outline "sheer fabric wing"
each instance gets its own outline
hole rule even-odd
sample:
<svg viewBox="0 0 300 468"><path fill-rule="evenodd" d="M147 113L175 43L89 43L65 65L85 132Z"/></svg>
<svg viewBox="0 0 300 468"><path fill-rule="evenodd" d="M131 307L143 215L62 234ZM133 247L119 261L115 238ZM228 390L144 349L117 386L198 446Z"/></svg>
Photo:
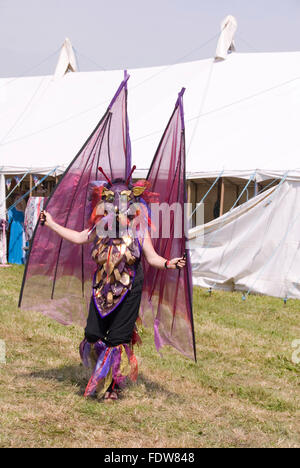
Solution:
<svg viewBox="0 0 300 468"><path fill-rule="evenodd" d="M92 276L96 266L90 256L91 244L76 245L64 240L46 226L38 225L35 232L29 257L24 275L19 304L22 308L39 311L51 317L64 324L75 323L85 325L87 310L87 303L91 296ZM119 177L126 178L131 164L130 146L128 129L127 108L127 75L121 84L105 114L93 132L66 171L49 200L45 208L59 224L71 229L82 231L88 227L89 210L88 195L90 182L104 179L98 168L100 164L111 179Z"/></svg>
<svg viewBox="0 0 300 468"><path fill-rule="evenodd" d="M182 99L184 88L180 94L173 113L160 142L147 177L153 191L159 193L159 204L165 204L158 223L158 215L154 213L155 205L151 206L151 219L158 230L151 233L152 241L155 249L161 256L168 258L181 257L186 251L187 257L187 267L182 270L157 270L144 262L144 273L145 277L141 307L141 318L147 324L154 323L155 343L158 351L163 345L171 345L188 357L196 360L192 306L192 293L191 266L189 253L186 249L186 239L184 233L185 218L184 211L184 204L186 200L185 177L185 146L183 108ZM173 205L175 212L169 209ZM168 227L168 218L171 222Z"/></svg>

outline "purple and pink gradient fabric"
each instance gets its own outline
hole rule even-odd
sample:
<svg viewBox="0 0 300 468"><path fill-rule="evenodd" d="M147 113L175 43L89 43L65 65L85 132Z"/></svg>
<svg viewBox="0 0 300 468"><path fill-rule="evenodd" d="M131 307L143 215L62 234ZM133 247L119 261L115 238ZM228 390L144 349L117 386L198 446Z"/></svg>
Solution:
<svg viewBox="0 0 300 468"><path fill-rule="evenodd" d="M89 301L92 293L92 280L96 266L91 256L91 244L77 245L63 239L47 227L40 224L36 228L28 261L25 270L20 298L21 308L39 311L65 325L76 323L85 326ZM128 76L122 83L102 119L65 172L45 206L45 210L49 211L57 223L70 229L81 231L87 228L90 214L88 199L90 185L92 181L99 180L107 181L98 169L100 163L109 178L126 177L129 171L130 161L130 150L129 137L127 129L127 84Z"/></svg>
<svg viewBox="0 0 300 468"><path fill-rule="evenodd" d="M191 266L189 252L185 248L187 240L184 233L184 228L187 222L185 218L184 205L186 201L185 166L185 143L183 109L183 89L179 95L172 115L169 121L152 162L147 178L151 185L151 189L160 194L160 204L166 203L168 207L176 203L182 207L181 229L182 233L181 237L175 236L175 232L178 228L175 217L171 211L170 228L170 233L164 238L162 223L159 223L159 231L152 240L155 250L163 257L169 259L182 256L186 252L187 267L181 270L174 269L160 270L153 268L143 259L144 275L145 276L140 315L144 323L154 323L154 331L155 343L157 350L166 345L171 345L188 357L196 359L196 355L192 309L192 287Z"/></svg>
<svg viewBox="0 0 300 468"><path fill-rule="evenodd" d="M38 224L35 230L31 249L25 271L18 305L25 309L39 311L65 325L76 323L85 326L89 303L92 293L92 282L96 266L91 256L91 244L77 245L63 239L47 227ZM88 193L91 182L105 179L97 167L101 166L110 179L121 178L126 180L131 171L131 151L127 110L127 81L129 77L126 75L104 116L65 172L48 201L45 208L60 225L78 231L88 228L89 213ZM164 345L171 345L190 358L195 359L195 347L192 310L191 264L187 251L187 267L182 270L157 270L151 267L144 261L144 272L145 280L140 314L144 323L154 325L156 346L158 350ZM159 193L159 203L171 203L178 202L182 207L186 200L185 185L185 157L182 91L179 95L176 105L154 157L147 179L153 192ZM166 258L181 257L185 251L186 238L183 231L181 237L175 238L174 234L176 227L171 218L171 232L168 238L160 237L152 240L157 253ZM184 232L185 218L183 208L181 226Z"/></svg>

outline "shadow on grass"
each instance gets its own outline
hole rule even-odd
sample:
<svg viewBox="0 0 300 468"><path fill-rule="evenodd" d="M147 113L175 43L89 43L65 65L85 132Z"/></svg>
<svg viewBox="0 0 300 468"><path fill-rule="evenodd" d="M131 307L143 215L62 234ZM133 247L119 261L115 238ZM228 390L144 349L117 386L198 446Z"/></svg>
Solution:
<svg viewBox="0 0 300 468"><path fill-rule="evenodd" d="M145 393L150 397L154 397L159 395L164 397L168 399L172 399L174 402L175 400L179 403L182 403L186 400L176 393L171 391L161 384L157 382L153 381L147 377L142 373L140 373L138 377L137 381L135 384L131 384L131 386L135 386L139 387L143 386L145 390Z"/></svg>
<svg viewBox="0 0 300 468"><path fill-rule="evenodd" d="M61 382L65 385L75 385L78 389L77 394L81 396L83 395L91 373L92 372L81 365L68 366L56 368L41 370L33 372L25 376L27 377L48 380L54 380ZM163 385L148 378L142 373L140 373L136 383L128 382L127 388L143 388L143 392L147 394L150 397L154 398L157 396L162 396L165 398L175 400L178 402L183 403L184 399L176 393L169 390Z"/></svg>
<svg viewBox="0 0 300 468"><path fill-rule="evenodd" d="M70 366L41 370L33 372L28 375L31 378L35 378L47 380L55 380L59 382L63 382L65 386L66 385L76 385L78 389L77 395L83 395L90 376L90 372L85 368L81 365L70 365Z"/></svg>

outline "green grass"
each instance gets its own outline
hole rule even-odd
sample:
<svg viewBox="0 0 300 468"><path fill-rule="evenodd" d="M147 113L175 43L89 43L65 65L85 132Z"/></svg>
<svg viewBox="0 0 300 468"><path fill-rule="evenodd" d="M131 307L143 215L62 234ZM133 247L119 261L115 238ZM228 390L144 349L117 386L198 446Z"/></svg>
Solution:
<svg viewBox="0 0 300 468"><path fill-rule="evenodd" d="M299 376L300 365L292 362L292 341L299 338L300 302L290 300L285 306L282 300L267 297L249 296L245 302L238 293L213 292L212 296L199 288L194 289L194 312L198 362L194 363L181 356L173 349L164 349L162 357L155 351L152 330L142 329L143 346L136 349L140 372L137 384L127 386L122 399L113 404L84 399L82 395L88 378L88 373L80 364L78 345L82 338L83 330L75 326L65 327L39 314L20 311L17 305L23 267L0 268L0 339L5 340L7 349L7 365L0 364L0 447L296 447L300 447Z"/></svg>

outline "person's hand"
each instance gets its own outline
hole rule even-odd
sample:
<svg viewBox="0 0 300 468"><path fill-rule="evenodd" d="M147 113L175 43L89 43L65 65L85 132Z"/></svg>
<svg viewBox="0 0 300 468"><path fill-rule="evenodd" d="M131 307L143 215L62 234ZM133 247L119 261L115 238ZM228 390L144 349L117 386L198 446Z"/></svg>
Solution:
<svg viewBox="0 0 300 468"><path fill-rule="evenodd" d="M42 224L47 226L50 227L54 222L52 217L50 213L44 210L42 210L40 214L40 220Z"/></svg>
<svg viewBox="0 0 300 468"><path fill-rule="evenodd" d="M186 265L186 259L184 255L183 257L177 258L173 258L173 259L169 261L169 263L168 267L170 268L174 268L181 269L185 267Z"/></svg>

